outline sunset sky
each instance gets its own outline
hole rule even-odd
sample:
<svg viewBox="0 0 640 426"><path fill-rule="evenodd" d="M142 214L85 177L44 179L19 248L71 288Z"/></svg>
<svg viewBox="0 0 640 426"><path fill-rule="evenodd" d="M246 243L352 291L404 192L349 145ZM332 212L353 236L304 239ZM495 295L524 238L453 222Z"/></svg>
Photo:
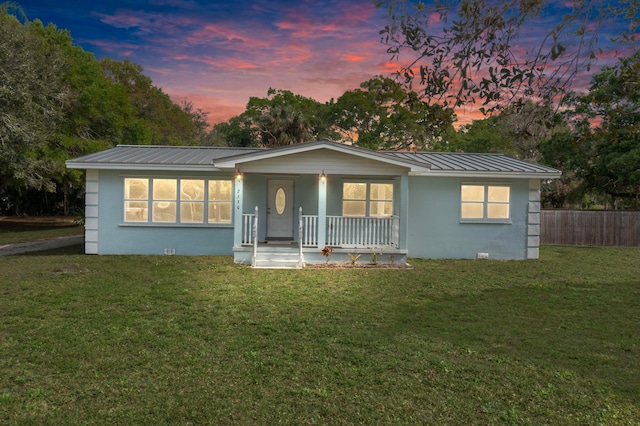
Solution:
<svg viewBox="0 0 640 426"><path fill-rule="evenodd" d="M74 42L99 58L128 59L142 66L145 74L177 103L187 98L198 108L208 112L210 123L221 122L244 111L249 96L266 97L268 88L285 89L324 103L378 74L387 75L399 68L399 64L393 63L380 39L379 31L389 22L385 9L376 9L371 0L254 0L250 1L152 0L120 0L98 1L76 0L55 1L47 0L18 0L30 20L39 19L45 24L52 22L59 28L69 30ZM471 111L458 110L458 124L468 122L472 116ZM537 27L529 36L534 37L542 32Z"/></svg>

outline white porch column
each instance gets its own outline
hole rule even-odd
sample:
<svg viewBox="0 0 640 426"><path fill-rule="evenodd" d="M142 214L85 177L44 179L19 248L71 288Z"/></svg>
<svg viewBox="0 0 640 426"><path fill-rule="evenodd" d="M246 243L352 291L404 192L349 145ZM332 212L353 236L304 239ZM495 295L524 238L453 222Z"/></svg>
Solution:
<svg viewBox="0 0 640 426"><path fill-rule="evenodd" d="M234 247L242 247L243 217L243 176L239 173L235 176L234 185L234 205L233 209L234 213Z"/></svg>
<svg viewBox="0 0 640 426"><path fill-rule="evenodd" d="M317 222L318 230L318 248L322 249L325 246L327 239L326 231L327 227L326 223L327 219L326 211L327 209L327 178L323 171L323 174L319 177L318 192L318 224Z"/></svg>
<svg viewBox="0 0 640 426"><path fill-rule="evenodd" d="M398 215L399 217L399 234L398 249L407 249L408 243L407 239L408 231L409 205L409 175L400 175L400 202Z"/></svg>

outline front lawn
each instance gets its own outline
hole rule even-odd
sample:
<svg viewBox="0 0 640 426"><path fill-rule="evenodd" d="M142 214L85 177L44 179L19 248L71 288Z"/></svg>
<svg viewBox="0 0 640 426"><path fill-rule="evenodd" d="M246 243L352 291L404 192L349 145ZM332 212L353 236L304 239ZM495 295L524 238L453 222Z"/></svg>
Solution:
<svg viewBox="0 0 640 426"><path fill-rule="evenodd" d="M523 424L628 425L640 423L640 249L543 247L540 261L411 261L415 270L255 270L234 265L229 257L85 256L77 246L60 252L0 257L0 424L185 424L245 425L306 424Z"/></svg>

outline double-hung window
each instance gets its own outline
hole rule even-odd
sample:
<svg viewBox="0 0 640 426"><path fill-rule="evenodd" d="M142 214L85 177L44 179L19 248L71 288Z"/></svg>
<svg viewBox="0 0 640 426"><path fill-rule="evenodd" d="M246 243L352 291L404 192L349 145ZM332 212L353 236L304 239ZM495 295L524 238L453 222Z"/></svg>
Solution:
<svg viewBox="0 0 640 426"><path fill-rule="evenodd" d="M505 185L475 184L463 184L461 187L461 219L472 221L487 221L504 222L510 220L510 187Z"/></svg>
<svg viewBox="0 0 640 426"><path fill-rule="evenodd" d="M388 217L393 215L393 199L394 187L393 183L355 182L343 182L343 216L380 217Z"/></svg>
<svg viewBox="0 0 640 426"><path fill-rule="evenodd" d="M230 224L232 220L232 180L217 180L170 178L124 178L124 223L186 224Z"/></svg>

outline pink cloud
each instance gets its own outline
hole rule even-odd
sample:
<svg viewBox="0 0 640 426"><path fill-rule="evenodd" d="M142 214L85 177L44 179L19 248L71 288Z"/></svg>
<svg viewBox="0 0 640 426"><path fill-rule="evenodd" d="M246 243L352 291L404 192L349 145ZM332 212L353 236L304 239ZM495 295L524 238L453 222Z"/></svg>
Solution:
<svg viewBox="0 0 640 426"><path fill-rule="evenodd" d="M273 40L273 36L268 36L263 32L256 32L256 28L251 28L251 32L244 30L239 30L231 26L222 24L209 24L198 30L188 33L185 38L185 41L192 45L204 45L214 43L221 45L228 49L245 49L247 48L254 49L270 47Z"/></svg>
<svg viewBox="0 0 640 426"><path fill-rule="evenodd" d="M347 61L352 62L361 62L365 60L366 58L366 56L362 55L351 54L347 54L345 58L346 58Z"/></svg>

